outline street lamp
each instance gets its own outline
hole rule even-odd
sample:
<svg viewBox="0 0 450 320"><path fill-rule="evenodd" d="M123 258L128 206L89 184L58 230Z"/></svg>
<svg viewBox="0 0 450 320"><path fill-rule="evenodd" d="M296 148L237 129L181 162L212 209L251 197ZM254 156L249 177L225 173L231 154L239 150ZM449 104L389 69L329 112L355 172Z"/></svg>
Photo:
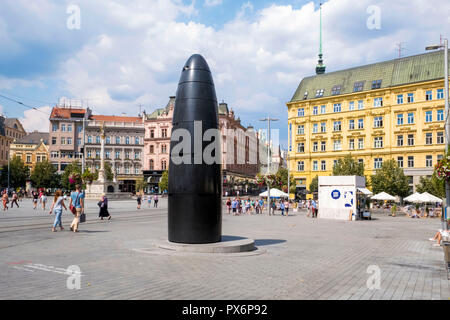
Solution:
<svg viewBox="0 0 450 320"><path fill-rule="evenodd" d="M267 157L268 155L267 162L267 177L269 174L270 162L270 143L271 137L270 126L270 122L272 121L276 121L280 120L278 119L267 117L268 118L260 119L260 121L267 121L268 123L268 150ZM267 179L268 205L268 212L270 216L270 185L268 180Z"/></svg>
<svg viewBox="0 0 450 320"><path fill-rule="evenodd" d="M445 148L446 155L448 155L450 138L449 137L450 132L449 113L449 95L448 60L448 39L444 39L444 44L438 45L428 46L424 49L429 50L444 49L444 78L445 90L444 94L445 104L445 135L446 139ZM450 197L450 185L447 179L445 183L446 195L446 208L445 212L448 214L450 211L450 207L449 203ZM447 223L444 218L444 214L441 215L442 226L444 230L448 229Z"/></svg>

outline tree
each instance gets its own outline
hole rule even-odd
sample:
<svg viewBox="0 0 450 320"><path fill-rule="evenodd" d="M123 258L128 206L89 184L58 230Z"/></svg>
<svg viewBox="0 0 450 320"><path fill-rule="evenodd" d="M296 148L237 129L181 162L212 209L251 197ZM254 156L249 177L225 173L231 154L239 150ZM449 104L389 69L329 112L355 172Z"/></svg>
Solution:
<svg viewBox="0 0 450 320"><path fill-rule="evenodd" d="M287 192L288 178L288 170L285 168L279 168L278 173L277 171L276 176L278 183L281 182L282 190L283 192ZM295 193L296 191L296 185L295 180L291 174L290 176L290 192L288 193Z"/></svg>
<svg viewBox="0 0 450 320"><path fill-rule="evenodd" d="M20 157L15 156L14 158L10 160L9 180L9 184L10 188L25 188L26 184L26 181L29 177L29 169L24 163ZM8 186L8 165L4 165L1 171L1 184L4 188Z"/></svg>
<svg viewBox="0 0 450 320"><path fill-rule="evenodd" d="M394 196L406 197L409 193L409 185L407 177L404 174L403 169L399 168L397 162L393 159L383 162L382 167L376 171L375 175L371 176L371 180L372 190L375 194L382 192L386 192Z"/></svg>
<svg viewBox="0 0 450 320"><path fill-rule="evenodd" d="M160 192L165 192L163 191L168 190L168 174L169 174L168 170L167 170L163 172L161 179L159 183L159 188Z"/></svg>
<svg viewBox="0 0 450 320"><path fill-rule="evenodd" d="M34 168L33 172L31 174L31 179L32 183L35 188L58 188L60 185L60 177L57 173L56 168L47 160L42 162L38 162Z"/></svg>
<svg viewBox="0 0 450 320"><path fill-rule="evenodd" d="M147 186L147 182L142 178L136 181L136 192L143 192L144 188Z"/></svg>
<svg viewBox="0 0 450 320"><path fill-rule="evenodd" d="M364 177L364 164L359 162L349 154L343 158L338 160L337 164L333 167L333 170L332 175L335 176L360 176Z"/></svg>
<svg viewBox="0 0 450 320"><path fill-rule="evenodd" d="M111 165L107 162L105 162L105 166L104 170L105 170L106 181L113 181L114 179L114 173L113 173ZM94 180L98 180L99 172L99 170L96 170L94 174Z"/></svg>
<svg viewBox="0 0 450 320"><path fill-rule="evenodd" d="M75 190L75 186L78 184L82 185L82 175L81 171L82 169L80 164L77 160L75 162L68 164L65 169L61 176L61 184L63 188L70 191Z"/></svg>
<svg viewBox="0 0 450 320"><path fill-rule="evenodd" d="M312 180L310 184L309 189L310 193L313 193L318 192L318 176L315 176Z"/></svg>
<svg viewBox="0 0 450 320"><path fill-rule="evenodd" d="M434 174L430 177L420 177L420 181L418 186L417 187L417 192L421 193L426 192L427 192L437 197L441 198L445 198L445 180L441 180L437 178L438 177Z"/></svg>

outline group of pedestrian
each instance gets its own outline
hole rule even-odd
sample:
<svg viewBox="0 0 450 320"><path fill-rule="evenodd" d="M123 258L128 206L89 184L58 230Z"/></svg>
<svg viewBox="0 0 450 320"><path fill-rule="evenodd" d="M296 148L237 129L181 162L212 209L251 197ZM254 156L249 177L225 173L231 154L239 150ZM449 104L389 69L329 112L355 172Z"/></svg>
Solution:
<svg viewBox="0 0 450 320"><path fill-rule="evenodd" d="M47 195L46 191L42 190L38 191L35 190L31 193L33 205L33 209L36 210L39 202L43 211L47 210L46 209L47 199Z"/></svg>
<svg viewBox="0 0 450 320"><path fill-rule="evenodd" d="M78 227L79 229L80 218L83 213L84 215L84 194L81 190L81 186L76 184L76 190L70 194L69 210L71 211L74 216L70 228L70 230L76 233L79 232ZM52 232L57 232L56 228L59 226L61 231L65 230L62 224L62 213L63 207L67 212L67 207L65 203L66 198L60 190L56 190L54 198L50 210L50 214L54 213L55 217L52 229ZM33 203L37 204L37 200L36 202L33 193Z"/></svg>
<svg viewBox="0 0 450 320"><path fill-rule="evenodd" d="M282 199L278 201L274 200L271 201L271 207L270 205L269 215L275 215L276 210L280 210L282 216L284 216L286 212L286 216L290 215L289 214L289 209L291 206L291 204L289 200L285 199L285 200Z"/></svg>
<svg viewBox="0 0 450 320"><path fill-rule="evenodd" d="M1 194L1 197L3 206L3 210L6 211L9 209L8 205L10 201L9 202L9 197L8 190L3 190ZM11 204L11 208L15 207L14 206L14 203L19 209L19 205L18 203L19 199L19 195L17 192L13 191L12 195Z"/></svg>
<svg viewBox="0 0 450 320"><path fill-rule="evenodd" d="M313 200L308 200L307 207L308 210L307 217L311 216L313 218L317 218L318 212L318 204L316 200L312 199Z"/></svg>
<svg viewBox="0 0 450 320"><path fill-rule="evenodd" d="M227 201L226 200L226 205L228 210L228 214L232 214L230 213L233 212L233 215L239 215L243 213L245 214L252 215L254 211L257 215L258 214L262 213L262 209L264 205L264 201L262 199L258 200L253 200L249 198L247 200L237 197L232 200L229 197Z"/></svg>

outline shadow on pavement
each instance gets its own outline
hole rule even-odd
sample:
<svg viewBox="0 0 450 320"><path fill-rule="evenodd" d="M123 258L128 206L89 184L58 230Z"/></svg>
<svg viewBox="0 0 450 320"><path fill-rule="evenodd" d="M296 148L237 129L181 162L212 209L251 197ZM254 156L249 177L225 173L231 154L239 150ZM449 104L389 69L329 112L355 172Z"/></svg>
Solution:
<svg viewBox="0 0 450 320"><path fill-rule="evenodd" d="M259 239L255 240L255 245L258 246L272 245L276 244L285 243L286 241L287 240L277 239Z"/></svg>

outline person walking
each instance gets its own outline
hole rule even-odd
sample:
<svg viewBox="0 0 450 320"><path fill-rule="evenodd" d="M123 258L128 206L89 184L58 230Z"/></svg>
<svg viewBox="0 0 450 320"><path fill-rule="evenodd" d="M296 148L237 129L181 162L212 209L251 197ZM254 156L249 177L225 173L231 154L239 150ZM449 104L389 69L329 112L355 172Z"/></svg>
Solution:
<svg viewBox="0 0 450 320"><path fill-rule="evenodd" d="M53 202L49 213L52 214L54 211L55 215L55 218L54 223L52 228L52 232L57 232L56 227L58 227L59 226L61 231L65 230L64 229L62 225L61 217L62 215L62 211L63 207L67 212L67 207L65 206L64 199L62 192L63 191L57 190L55 194Z"/></svg>
<svg viewBox="0 0 450 320"><path fill-rule="evenodd" d="M138 210L141 209L142 197L140 193L138 193L137 196L137 208Z"/></svg>
<svg viewBox="0 0 450 320"><path fill-rule="evenodd" d="M285 205L283 201L281 199L280 202L280 210L283 217L284 215Z"/></svg>
<svg viewBox="0 0 450 320"><path fill-rule="evenodd" d="M227 208L228 212L229 215L231 212L231 200L229 197L226 203Z"/></svg>
<svg viewBox="0 0 450 320"><path fill-rule="evenodd" d="M47 199L46 194L44 190L41 194L40 199L42 206L42 210L45 211L46 207L46 205Z"/></svg>
<svg viewBox="0 0 450 320"><path fill-rule="evenodd" d="M108 221L109 220L112 218L108 210L108 200L106 196L107 195L103 193L99 203L98 204L100 209L99 213L99 217L103 220L103 218L108 217Z"/></svg>
<svg viewBox="0 0 450 320"><path fill-rule="evenodd" d="M317 218L317 205L315 200L312 200L311 202L312 212L312 216L313 218Z"/></svg>
<svg viewBox="0 0 450 320"><path fill-rule="evenodd" d="M19 197L18 196L16 192L13 192L13 194L11 204L11 208L13 208L13 206L15 203L18 209L19 207L18 202L17 202Z"/></svg>
<svg viewBox="0 0 450 320"><path fill-rule="evenodd" d="M237 211L238 203L236 199L237 198L233 199L232 203L231 204L233 215L234 217L237 213Z"/></svg>
<svg viewBox="0 0 450 320"><path fill-rule="evenodd" d="M286 216L288 216L290 204L289 200L286 200L285 202L285 206Z"/></svg>
<svg viewBox="0 0 450 320"><path fill-rule="evenodd" d="M159 199L158 200L158 195L155 195L154 200L154 208L157 208Z"/></svg>
<svg viewBox="0 0 450 320"><path fill-rule="evenodd" d="M38 200L39 198L39 194L35 191L32 192L33 210L34 208L34 211L37 207Z"/></svg>
<svg viewBox="0 0 450 320"><path fill-rule="evenodd" d="M84 195L81 191L81 187L80 185L76 185L76 191L71 193L70 199L70 203L69 207L71 208L72 212L75 216L72 222L70 227L71 231L75 232L79 232L78 228L79 226L80 216L84 211Z"/></svg>
<svg viewBox="0 0 450 320"><path fill-rule="evenodd" d="M3 191L2 197L3 209L4 211L8 210L8 205L9 201L8 194L6 191Z"/></svg>
<svg viewBox="0 0 450 320"><path fill-rule="evenodd" d="M148 208L151 208L152 195L148 195L147 199L148 203Z"/></svg>

